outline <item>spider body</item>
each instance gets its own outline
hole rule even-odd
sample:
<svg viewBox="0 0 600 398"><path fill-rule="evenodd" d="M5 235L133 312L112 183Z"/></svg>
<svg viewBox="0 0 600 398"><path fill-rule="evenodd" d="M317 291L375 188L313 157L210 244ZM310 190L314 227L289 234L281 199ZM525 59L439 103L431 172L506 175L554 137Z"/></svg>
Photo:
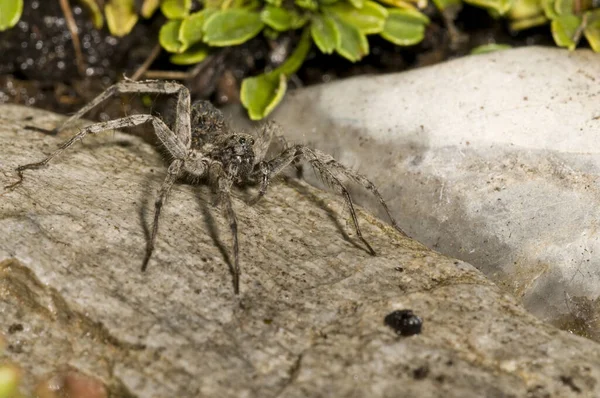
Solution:
<svg viewBox="0 0 600 398"><path fill-rule="evenodd" d="M233 244L233 261L232 270L234 291L238 295L240 273L239 260L238 225L231 198L231 190L234 184L259 184L259 191L252 204L265 195L271 179L288 167L302 161L307 161L323 179L342 194L349 208L357 236L374 256L374 251L362 235L350 195L342 180L351 180L358 183L375 195L389 216L393 226L400 232L404 234L390 214L386 204L376 187L366 177L347 168L329 155L302 145L288 146L270 160L265 158L277 126L273 123L268 123L254 136L233 131L228 127L221 112L205 100L191 104L188 90L180 84L160 81L125 81L113 85L64 122L56 131L62 130L73 121L81 117L91 109L114 94L123 93L177 94L176 114L173 126L169 127L159 117L143 114L130 116L86 126L42 161L23 165L17 168L20 179L8 188L13 188L23 181L23 170L41 168L88 134L151 123L156 134L171 156L171 162L155 201L155 210L151 236L147 243L146 254L141 268L145 270L153 252L159 225L161 210L175 182L185 176L191 176L193 181L209 183L217 193L218 200L231 229Z"/></svg>

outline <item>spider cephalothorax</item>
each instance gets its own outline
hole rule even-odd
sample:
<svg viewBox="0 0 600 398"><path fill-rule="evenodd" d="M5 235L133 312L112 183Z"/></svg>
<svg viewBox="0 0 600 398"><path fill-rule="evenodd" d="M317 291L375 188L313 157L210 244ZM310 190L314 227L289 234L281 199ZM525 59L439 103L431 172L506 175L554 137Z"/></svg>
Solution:
<svg viewBox="0 0 600 398"><path fill-rule="evenodd" d="M177 95L176 113L173 126L169 127L158 117L145 114L133 115L105 122L92 124L82 129L54 152L40 162L23 165L17 168L20 179L9 187L14 187L21 183L23 170L42 167L88 134L149 123L153 125L156 134L170 154L172 159L167 171L167 175L159 190L155 203L155 211L151 237L148 241L142 269L146 268L154 249L162 207L174 183L186 175L193 177L193 181L203 181L213 186L218 196L219 202L230 225L233 241L233 279L234 291L238 295L240 273L237 222L231 199L231 189L234 184L259 183L259 192L253 203L264 195L272 178L280 173L287 167L302 161L308 162L327 183L342 194L349 208L357 236L366 246L371 254L376 254L362 235L350 195L343 182L345 178L361 185L376 196L396 229L404 234L390 214L386 204L376 187L366 177L347 168L329 155L302 145L287 146L277 155L270 159L266 159L267 152L277 126L272 123L266 123L256 136L231 131L225 122L222 113L205 100L191 104L188 90L180 84L160 81L125 81L113 85L68 119L56 131L61 130L112 95L120 93L152 93Z"/></svg>
<svg viewBox="0 0 600 398"><path fill-rule="evenodd" d="M232 175L241 179L248 178L252 171L255 163L255 156L253 146L255 141L252 135L231 133L227 135L221 135L214 138L213 142L208 142L198 149L205 153L207 157L221 163L225 169L229 171Z"/></svg>

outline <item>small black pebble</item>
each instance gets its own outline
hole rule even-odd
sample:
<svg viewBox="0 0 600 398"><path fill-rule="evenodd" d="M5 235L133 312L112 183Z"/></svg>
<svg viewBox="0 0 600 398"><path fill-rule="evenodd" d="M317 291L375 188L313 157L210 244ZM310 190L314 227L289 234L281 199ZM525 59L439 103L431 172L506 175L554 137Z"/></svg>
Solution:
<svg viewBox="0 0 600 398"><path fill-rule="evenodd" d="M417 368L413 371L413 375L414 379L419 380L425 379L428 376L429 372L429 367L426 365L424 365Z"/></svg>
<svg viewBox="0 0 600 398"><path fill-rule="evenodd" d="M24 329L22 324L15 323L15 324L10 325L8 329L8 333L11 334L18 332L25 330Z"/></svg>
<svg viewBox="0 0 600 398"><path fill-rule="evenodd" d="M409 336L422 333L421 332L423 322L421 318L413 314L412 310L396 310L386 316L384 320L384 323L395 330L398 335Z"/></svg>

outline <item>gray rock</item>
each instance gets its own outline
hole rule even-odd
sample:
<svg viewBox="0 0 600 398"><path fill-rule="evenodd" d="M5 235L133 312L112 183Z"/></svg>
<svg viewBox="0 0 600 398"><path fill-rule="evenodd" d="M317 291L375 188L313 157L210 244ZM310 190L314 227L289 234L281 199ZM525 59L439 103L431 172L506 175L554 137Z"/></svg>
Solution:
<svg viewBox="0 0 600 398"><path fill-rule="evenodd" d="M400 223L412 237L434 249L473 264L499 285L520 299L528 310L544 320L600 341L600 249L599 228L600 185L598 181L600 166L600 55L584 50L569 53L558 49L528 47L479 56L466 57L438 65L398 74L359 77L290 92L272 117L283 125L292 141L306 143L334 154L340 160L371 176L389 202ZM358 193L357 200L373 209L377 208L370 197Z"/></svg>
<svg viewBox="0 0 600 398"><path fill-rule="evenodd" d="M235 204L240 222L243 276L240 297L235 297L226 259L230 240L226 223L212 205L208 188L177 185L166 208L154 258L145 274L140 271L153 197L166 169L156 149L131 136L118 133L87 139L46 169L26 172L23 185L0 194L0 311L8 348L5 355L25 369L25 387L30 388L47 373L66 368L100 379L115 396L164 397L491 397L600 396L600 345L554 328L536 319L469 264L444 257L399 234L384 223L359 210L364 233L379 254L374 258L358 245L341 214L340 199L298 182L275 183L265 199L253 208L243 205L244 192L236 192ZM14 166L42 158L68 136L54 137L24 127L53 128L63 118L40 110L11 106L0 106L0 185L15 181ZM382 323L385 316L396 309L411 309L424 320L422 334L402 338Z"/></svg>

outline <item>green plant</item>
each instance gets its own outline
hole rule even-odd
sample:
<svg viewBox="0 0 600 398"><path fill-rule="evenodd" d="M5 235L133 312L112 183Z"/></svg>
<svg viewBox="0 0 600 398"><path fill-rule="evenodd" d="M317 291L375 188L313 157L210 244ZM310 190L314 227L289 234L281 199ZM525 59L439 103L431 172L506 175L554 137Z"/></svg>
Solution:
<svg viewBox="0 0 600 398"><path fill-rule="evenodd" d="M199 62L206 57L213 47L221 47L241 44L262 32L270 37L274 37L283 32L302 29L301 38L296 48L284 63L275 69L258 76L244 79L241 89L241 100L253 120L261 119L270 113L283 98L287 85L287 78L299 69L314 42L321 52L328 54L335 52L353 62L358 61L370 51L366 35L378 34L397 45L413 45L423 40L428 18L408 3L399 2L391 7L385 7L380 3L369 0L297 0L293 3L285 3L281 0L216 0L206 1L204 9L190 14L191 5L189 1L179 0L166 0L161 3L161 11L170 19L160 30L160 42L163 48L172 53L171 61L176 64L190 64Z"/></svg>
<svg viewBox="0 0 600 398"><path fill-rule="evenodd" d="M145 0L140 3L135 0L106 0L103 13L96 0L78 0L89 8L96 27L101 29L105 20L111 33L116 36L123 36L129 33L140 17L150 18L159 7L167 20L159 32L159 42L164 49L172 54L170 60L173 64L186 65L201 62L214 48L239 45L261 33L272 38L286 31L302 30L301 38L296 48L282 65L261 75L245 79L241 88L241 100L253 120L261 119L270 113L282 99L286 90L288 77L300 68L314 42L319 50L327 54L336 53L354 63L369 53L368 35L378 34L385 39L398 45L405 46L416 44L423 39L429 19L410 3L402 0L298 0L204 0L202 10L192 12L192 0ZM136 10L136 3L142 5Z"/></svg>
<svg viewBox="0 0 600 398"><path fill-rule="evenodd" d="M313 43L324 54L336 53L354 63L369 53L368 35L378 35L399 46L414 45L423 39L429 18L418 10L427 6L427 0L203 0L201 10L193 12L193 0L104 0L104 10L100 6L98 0L77 0L88 7L97 28L101 28L105 21L112 35L121 36L128 34L140 18L150 18L159 8L167 21L160 30L159 41L162 47L171 54L170 62L180 65L196 64L206 58L214 48L239 45L260 34L273 38L286 31L302 30L297 47L280 66L261 75L244 79L241 89L241 100L253 120L266 117L283 98L287 87L287 79L298 70L304 61ZM464 2L487 9L494 16L508 19L511 30L518 31L545 24L550 24L553 37L558 46L574 49L584 36L594 51L600 52L600 8L593 9L591 0L431 0L450 21ZM23 0L0 0L0 31L15 26L22 12ZM473 53L487 52L507 47L494 44L475 49Z"/></svg>
<svg viewBox="0 0 600 398"><path fill-rule="evenodd" d="M572 50L577 46L583 36L585 37L595 52L600 52L600 9L592 9L592 3L584 0L512 0L507 2L503 0L498 2L491 10L499 15L505 14L510 21L511 30L518 31L533 27L550 23L553 37L556 44L561 47L565 47ZM478 2L487 0L475 0L474 4L478 5Z"/></svg>

